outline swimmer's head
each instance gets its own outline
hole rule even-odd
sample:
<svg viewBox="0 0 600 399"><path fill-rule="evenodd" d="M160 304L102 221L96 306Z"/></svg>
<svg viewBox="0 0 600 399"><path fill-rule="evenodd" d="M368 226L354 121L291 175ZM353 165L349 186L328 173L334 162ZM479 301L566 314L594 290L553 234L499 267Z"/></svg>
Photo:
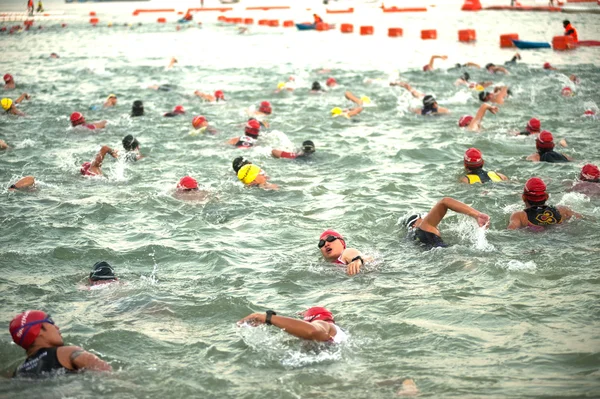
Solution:
<svg viewBox="0 0 600 399"><path fill-rule="evenodd" d="M264 102L261 102L259 108L259 112L270 115L272 112L272 108L270 102L266 101L262 101Z"/></svg>
<svg viewBox="0 0 600 399"><path fill-rule="evenodd" d="M331 323L335 323L333 314L330 311L323 307L312 307L301 313L303 320L310 323L314 321L318 321L319 320Z"/></svg>
<svg viewBox="0 0 600 399"><path fill-rule="evenodd" d="M83 115L79 112L73 112L70 117L71 124L73 127L84 124L85 123L85 119Z"/></svg>
<svg viewBox="0 0 600 399"><path fill-rule="evenodd" d="M96 263L93 267L91 272L89 276L89 280L92 285L95 282L100 282L113 281L117 280L115 275L114 270L108 262L102 261Z"/></svg>
<svg viewBox="0 0 600 399"><path fill-rule="evenodd" d="M177 186L177 189L181 191L187 191L198 190L198 185L197 180L189 176L184 176L186 177L181 178Z"/></svg>
<svg viewBox="0 0 600 399"><path fill-rule="evenodd" d="M546 186L542 179L536 177L532 177L526 182L522 196L523 200L533 205L541 205L545 203L549 197L548 193L546 191Z"/></svg>
<svg viewBox="0 0 600 399"><path fill-rule="evenodd" d="M240 168L237 174L239 180L246 185L248 185L254 182L261 171L260 167L252 164L246 164Z"/></svg>
<svg viewBox="0 0 600 399"><path fill-rule="evenodd" d="M464 155L464 167L467 169L473 170L477 169L482 168L484 164L484 160L483 160L481 151L475 148L469 148Z"/></svg>
<svg viewBox="0 0 600 399"><path fill-rule="evenodd" d="M553 69L552 65L548 62L547 62L543 64L543 68L547 70Z"/></svg>
<svg viewBox="0 0 600 399"><path fill-rule="evenodd" d="M283 90L285 88L286 84L285 82L279 82L277 85L277 89L279 90Z"/></svg>
<svg viewBox="0 0 600 399"><path fill-rule="evenodd" d="M431 67L427 64L428 65L424 65L422 69L422 70L426 72L431 70Z"/></svg>
<svg viewBox="0 0 600 399"><path fill-rule="evenodd" d="M143 102L140 100L135 100L132 106L132 110L131 115L134 116L140 116L144 115L144 109Z"/></svg>
<svg viewBox="0 0 600 399"><path fill-rule="evenodd" d="M468 82L470 78L470 74L468 72L464 72L461 76L461 79L467 82Z"/></svg>
<svg viewBox="0 0 600 399"><path fill-rule="evenodd" d="M339 107L335 107L331 109L331 115L335 117L343 114L343 110Z"/></svg>
<svg viewBox="0 0 600 399"><path fill-rule="evenodd" d="M139 148L139 143L137 139L135 139L132 135L128 135L123 138L122 142L123 146L126 151L133 151Z"/></svg>
<svg viewBox="0 0 600 399"><path fill-rule="evenodd" d="M215 90L214 96L218 102L220 100L225 100L224 96L224 92L221 90L217 90L216 92Z"/></svg>
<svg viewBox="0 0 600 399"><path fill-rule="evenodd" d="M336 79L332 77L329 77L326 81L326 85L329 87L335 86L337 83Z"/></svg>
<svg viewBox="0 0 600 399"><path fill-rule="evenodd" d="M526 128L526 130L530 133L536 132L534 133L536 133L540 131L541 127L541 122L539 119L535 118L531 118L528 122Z"/></svg>
<svg viewBox="0 0 600 399"><path fill-rule="evenodd" d="M579 179L583 181L593 182L598 183L600 182L600 169L595 165L591 164L588 164L584 165L580 173L580 175Z"/></svg>
<svg viewBox="0 0 600 399"><path fill-rule="evenodd" d="M9 98L2 98L4 99L0 100L0 103L2 107L5 111L9 111L11 108L13 104L13 101Z"/></svg>
<svg viewBox="0 0 600 399"><path fill-rule="evenodd" d="M245 157L240 156L236 158L235 158L232 163L233 171L234 169L235 173L238 173L239 171L243 166L251 164L252 163L244 158Z"/></svg>
<svg viewBox="0 0 600 399"><path fill-rule="evenodd" d="M363 104L370 104L371 102L370 98L367 96L361 96L361 98L360 99Z"/></svg>
<svg viewBox="0 0 600 399"><path fill-rule="evenodd" d="M177 105L172 112L175 114L185 114L185 110L183 106L181 105Z"/></svg>
<svg viewBox="0 0 600 399"><path fill-rule="evenodd" d="M492 63L488 63L487 65L486 63L485 69L488 70L492 67L496 66Z"/></svg>
<svg viewBox="0 0 600 399"><path fill-rule="evenodd" d="M208 125L208 123L207 119L203 116L195 116L192 121L192 124L195 129L199 129Z"/></svg>
<svg viewBox="0 0 600 399"><path fill-rule="evenodd" d="M117 96L114 94L109 94L106 99L107 102L110 101L116 104L117 100Z"/></svg>
<svg viewBox="0 0 600 399"><path fill-rule="evenodd" d="M330 229L325 231L320 235L318 246L321 249L325 246L327 242L331 243L337 240L339 240L343 247L343 249L346 249L346 244L344 239L342 235L339 233L333 230Z"/></svg>
<svg viewBox="0 0 600 399"><path fill-rule="evenodd" d="M311 154L315 152L316 148L315 149L315 145L311 140L307 140L302 143L302 151L307 154Z"/></svg>
<svg viewBox="0 0 600 399"><path fill-rule="evenodd" d="M473 116L468 115L464 115L459 119L458 124L459 127L467 127L473 119Z"/></svg>
<svg viewBox="0 0 600 399"><path fill-rule="evenodd" d="M490 93L486 91L481 91L478 96L481 102L485 102L489 101Z"/></svg>
<svg viewBox="0 0 600 399"><path fill-rule="evenodd" d="M420 219L424 219L427 214L428 213L423 213L421 214L416 214L409 216L403 220L403 223L406 228L410 230L414 227L416 222Z"/></svg>
<svg viewBox="0 0 600 399"><path fill-rule="evenodd" d="M431 95L426 95L423 99L423 104L424 108L433 108L436 103L436 99Z"/></svg>
<svg viewBox="0 0 600 399"><path fill-rule="evenodd" d="M54 59L59 58L61 57L56 53L54 52L50 54L50 58L56 58Z"/></svg>
<svg viewBox="0 0 600 399"><path fill-rule="evenodd" d="M316 91L320 91L323 89L318 81L314 81L312 84L311 90Z"/></svg>
<svg viewBox="0 0 600 399"><path fill-rule="evenodd" d="M12 75L7 73L3 77L5 83L8 83L14 80Z"/></svg>
<svg viewBox="0 0 600 399"><path fill-rule="evenodd" d="M258 120L254 119L251 119L247 121L245 128L245 134L253 138L257 138L259 134L260 130L260 124Z"/></svg>
<svg viewBox="0 0 600 399"><path fill-rule="evenodd" d="M566 27L570 24L570 21L568 20L563 20L563 27L567 28Z"/></svg>
<svg viewBox="0 0 600 399"><path fill-rule="evenodd" d="M459 63L456 63L454 67L456 68L460 68L463 66Z"/></svg>
<svg viewBox="0 0 600 399"><path fill-rule="evenodd" d="M566 97L570 97L574 96L574 94L573 90L569 87L564 87L561 91L562 96Z"/></svg>
<svg viewBox="0 0 600 399"><path fill-rule="evenodd" d="M55 324L47 313L37 310L29 310L15 316L9 324L9 330L14 342L26 350L30 348L38 337L42 329L44 323Z"/></svg>
<svg viewBox="0 0 600 399"><path fill-rule="evenodd" d="M551 132L545 130L540 133L536 139L536 149L538 150L547 151L552 150L555 146L555 145L553 141L553 136Z"/></svg>
<svg viewBox="0 0 600 399"><path fill-rule="evenodd" d="M580 79L576 75L572 74L569 78L573 83L578 84L580 83Z"/></svg>

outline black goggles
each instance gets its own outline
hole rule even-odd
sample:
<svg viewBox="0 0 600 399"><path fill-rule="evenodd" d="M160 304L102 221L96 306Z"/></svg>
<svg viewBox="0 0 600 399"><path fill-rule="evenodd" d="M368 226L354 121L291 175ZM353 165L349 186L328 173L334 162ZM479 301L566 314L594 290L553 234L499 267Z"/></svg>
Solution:
<svg viewBox="0 0 600 399"><path fill-rule="evenodd" d="M325 240L321 239L320 241L319 239L318 248L321 249L325 244L325 242L332 242L341 238L333 236L329 235L331 236L327 236Z"/></svg>

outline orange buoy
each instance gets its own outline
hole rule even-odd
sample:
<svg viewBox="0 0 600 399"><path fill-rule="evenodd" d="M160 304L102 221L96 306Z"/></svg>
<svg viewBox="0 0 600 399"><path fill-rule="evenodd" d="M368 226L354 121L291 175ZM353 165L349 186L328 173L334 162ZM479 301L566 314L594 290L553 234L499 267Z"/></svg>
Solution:
<svg viewBox="0 0 600 399"><path fill-rule="evenodd" d="M220 15L217 19L218 21L223 22L226 20L226 17L222 15Z"/></svg>
<svg viewBox="0 0 600 399"><path fill-rule="evenodd" d="M469 42L476 41L476 34L475 30L469 29L465 30L459 30L458 33L459 42Z"/></svg>
<svg viewBox="0 0 600 399"><path fill-rule="evenodd" d="M287 20L283 22L283 27L293 27L295 26L294 21L290 20Z"/></svg>
<svg viewBox="0 0 600 399"><path fill-rule="evenodd" d="M96 16L96 12L92 11L90 11L89 15L90 17L94 17Z"/></svg>
<svg viewBox="0 0 600 399"><path fill-rule="evenodd" d="M241 18L232 18L232 23L237 24L241 24L243 21L243 19Z"/></svg>
<svg viewBox="0 0 600 399"><path fill-rule="evenodd" d="M268 25L272 27L278 27L280 26L279 21L280 20L269 20L269 21Z"/></svg>
<svg viewBox="0 0 600 399"><path fill-rule="evenodd" d="M353 33L353 26L354 25L345 23L346 24L341 24L341 25L340 29L342 33Z"/></svg>
<svg viewBox="0 0 600 399"><path fill-rule="evenodd" d="M99 22L99 19L97 18L91 18L90 20L90 24L95 25Z"/></svg>
<svg viewBox="0 0 600 399"><path fill-rule="evenodd" d="M478 11L482 9L481 5L480 0L466 0L461 9L463 11Z"/></svg>
<svg viewBox="0 0 600 399"><path fill-rule="evenodd" d="M391 37L402 37L403 35L403 29L401 28L389 28L388 31L388 36Z"/></svg>
<svg viewBox="0 0 600 399"><path fill-rule="evenodd" d="M516 34L505 34L500 36L500 47L503 48L508 48L515 47L513 41L511 40L518 40L520 35Z"/></svg>
<svg viewBox="0 0 600 399"><path fill-rule="evenodd" d="M361 26L360 29L360 35L373 35L374 30L373 26Z"/></svg>
<svg viewBox="0 0 600 399"><path fill-rule="evenodd" d="M248 25L252 25L254 22L255 21L251 18L245 18L244 20L244 24Z"/></svg>
<svg viewBox="0 0 600 399"><path fill-rule="evenodd" d="M261 20L259 20L258 23L259 25L268 26L269 24L269 20L263 19Z"/></svg>
<svg viewBox="0 0 600 399"><path fill-rule="evenodd" d="M426 40L433 40L437 39L437 31L435 30L422 30L421 33L421 39Z"/></svg>
<svg viewBox="0 0 600 399"><path fill-rule="evenodd" d="M322 22L320 22L315 25L315 29L318 31L325 31L329 30L329 24Z"/></svg>
<svg viewBox="0 0 600 399"><path fill-rule="evenodd" d="M552 44L552 48L557 51L561 51L568 50L575 48L576 46L572 36L554 36L553 39Z"/></svg>
<svg viewBox="0 0 600 399"><path fill-rule="evenodd" d="M157 22L160 23L166 23L166 18L161 17L157 19Z"/></svg>

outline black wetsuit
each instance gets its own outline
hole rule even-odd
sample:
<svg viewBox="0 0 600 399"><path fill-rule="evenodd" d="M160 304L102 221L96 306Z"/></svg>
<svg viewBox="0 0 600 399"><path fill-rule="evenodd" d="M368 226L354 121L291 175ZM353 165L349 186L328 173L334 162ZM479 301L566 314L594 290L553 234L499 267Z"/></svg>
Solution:
<svg viewBox="0 0 600 399"><path fill-rule="evenodd" d="M486 171L481 168L471 170L465 175L469 181L469 184L480 183L484 183L492 181L502 181L501 177L494 171Z"/></svg>
<svg viewBox="0 0 600 399"><path fill-rule="evenodd" d="M425 231L417 227L409 230L409 238L411 238L427 248L428 249L439 247L447 247L447 245L443 242L442 238L430 232Z"/></svg>
<svg viewBox="0 0 600 399"><path fill-rule="evenodd" d="M421 111L421 115L431 115L439 113L437 108L429 107L423 107Z"/></svg>
<svg viewBox="0 0 600 399"><path fill-rule="evenodd" d="M569 162L569 160L563 155L553 150L549 150L551 151L545 151L543 152L539 151L540 159L540 161L552 163L560 163Z"/></svg>
<svg viewBox="0 0 600 399"><path fill-rule="evenodd" d="M544 226L558 224L562 223L562 217L559 211L555 207L546 205L540 206L533 206L524 210L527 215L528 222L532 225L539 226Z"/></svg>
<svg viewBox="0 0 600 399"><path fill-rule="evenodd" d="M52 347L50 348L43 348L39 350L33 355L27 358L24 363L17 368L14 373L14 377L40 377L59 374L64 374L74 372L66 368L60 363L57 357L57 347Z"/></svg>

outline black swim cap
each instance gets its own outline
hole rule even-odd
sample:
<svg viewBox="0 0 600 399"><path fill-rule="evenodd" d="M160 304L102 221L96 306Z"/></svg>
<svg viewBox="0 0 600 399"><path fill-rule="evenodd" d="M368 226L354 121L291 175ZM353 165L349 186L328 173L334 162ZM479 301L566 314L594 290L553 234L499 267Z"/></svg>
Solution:
<svg viewBox="0 0 600 399"><path fill-rule="evenodd" d="M307 140L302 143L302 148L305 153L314 153L316 149L314 144L311 140Z"/></svg>
<svg viewBox="0 0 600 399"><path fill-rule="evenodd" d="M423 99L423 105L427 108L433 106L433 105L436 101L434 97L431 95L426 95Z"/></svg>
<svg viewBox="0 0 600 399"><path fill-rule="evenodd" d="M138 100L135 100L132 107L132 116L142 116L144 113L144 109L142 101Z"/></svg>
<svg viewBox="0 0 600 399"><path fill-rule="evenodd" d="M463 66L459 63L457 63L456 65L455 63L455 68L460 68Z"/></svg>
<svg viewBox="0 0 600 399"><path fill-rule="evenodd" d="M122 142L123 146L126 151L132 151L139 147L139 142L132 135L128 135L123 138Z"/></svg>
<svg viewBox="0 0 600 399"><path fill-rule="evenodd" d="M563 26L565 27L570 24L570 21L568 20L563 20Z"/></svg>
<svg viewBox="0 0 600 399"><path fill-rule="evenodd" d="M90 281L112 280L116 280L116 275L115 277L114 271L110 264L104 261L101 261L94 264L93 269L89 276Z"/></svg>
<svg viewBox="0 0 600 399"><path fill-rule="evenodd" d="M235 158L232 163L233 171L234 169L235 173L239 173L237 172L245 165L251 164L251 162L245 159L241 156L236 158Z"/></svg>
<svg viewBox="0 0 600 399"><path fill-rule="evenodd" d="M468 72L464 72L461 76L462 79L466 81L469 81L470 77L470 74Z"/></svg>
<svg viewBox="0 0 600 399"><path fill-rule="evenodd" d="M486 63L485 69L489 69L491 67L496 66L492 63L488 63L487 65Z"/></svg>
<svg viewBox="0 0 600 399"><path fill-rule="evenodd" d="M483 91L479 93L479 97L480 101L485 102L486 100L486 98L489 93L490 92L484 91Z"/></svg>
<svg viewBox="0 0 600 399"><path fill-rule="evenodd" d="M312 83L312 87L311 90L315 91L319 91L323 89L322 88L319 82L317 81L316 81Z"/></svg>

